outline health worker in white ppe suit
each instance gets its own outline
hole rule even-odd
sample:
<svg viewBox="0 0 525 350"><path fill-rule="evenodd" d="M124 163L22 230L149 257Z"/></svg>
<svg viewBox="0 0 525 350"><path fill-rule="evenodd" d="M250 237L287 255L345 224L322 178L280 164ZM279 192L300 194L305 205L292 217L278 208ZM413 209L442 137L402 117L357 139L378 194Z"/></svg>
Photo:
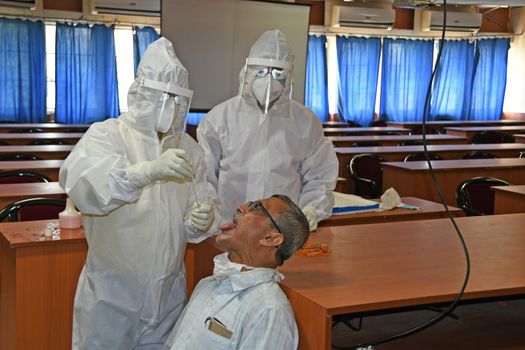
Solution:
<svg viewBox="0 0 525 350"><path fill-rule="evenodd" d="M229 219L239 204L267 197L277 193L289 196L303 211L309 222L311 230L316 230L318 222L330 216L334 202L332 192L337 181L338 161L332 143L324 137L320 120L311 110L290 98L291 93L293 56L286 38L283 33L277 30L264 32L253 45L240 76L240 91L238 95L214 107L201 122L197 130L198 140L204 149L208 179L217 189L220 205L221 222Z"/></svg>
<svg viewBox="0 0 525 350"><path fill-rule="evenodd" d="M217 197L212 185L204 181L203 154L197 143L184 133L185 121L193 91L188 90L188 73L177 57L170 42L162 37L148 47L140 63L137 77L128 91L128 112L117 119L110 119L92 125L73 150L60 169L60 184L84 216L84 228L89 248L86 263L80 276L75 297L73 335L73 349L106 350L161 349L167 335L174 325L184 305L186 285L183 259L187 240L198 241L204 239L214 219L213 199ZM195 206L191 178L195 178L197 198L213 200Z"/></svg>

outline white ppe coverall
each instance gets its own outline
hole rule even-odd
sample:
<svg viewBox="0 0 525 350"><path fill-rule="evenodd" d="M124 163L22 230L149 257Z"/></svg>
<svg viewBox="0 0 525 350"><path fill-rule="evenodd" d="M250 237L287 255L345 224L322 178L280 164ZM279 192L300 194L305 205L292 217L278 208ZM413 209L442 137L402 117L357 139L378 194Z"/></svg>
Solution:
<svg viewBox="0 0 525 350"><path fill-rule="evenodd" d="M149 179L144 173L144 167L158 159L164 149L158 135L159 125L167 124L158 118L172 118L174 110L166 112L164 92L143 86L136 80L128 91L128 112L117 119L110 119L92 125L65 161L60 171L60 185L64 188L84 217L84 228L89 248L86 263L80 276L75 298L73 336L73 349L106 350L161 349L167 335L174 325L184 305L186 287L183 260L187 239L200 240L188 220L193 200L190 182ZM176 56L169 41L161 38L149 46L139 66L138 76L156 84L174 84L183 88L188 87L188 73ZM179 147L185 150L193 160L199 198L213 198L214 188L204 181L203 154L197 143L184 133Z"/></svg>
<svg viewBox="0 0 525 350"><path fill-rule="evenodd" d="M312 111L301 104L290 99L292 79L291 69L284 70L284 88L277 90L279 95L265 114L261 104L260 84L254 85L265 62L275 61L277 67L291 66L293 59L288 42L280 31L275 30L264 33L252 46L249 57L240 75L240 91L238 95L214 107L201 122L197 130L198 140L205 151L205 157L208 179L216 187L220 204L221 222L229 220L239 204L268 197L274 194L283 194L289 196L300 208L313 207L317 222L330 216L334 202L332 191L335 187L338 171L338 161L332 143L324 137L320 120ZM277 84L272 80L271 90ZM258 64L250 65L250 60Z"/></svg>

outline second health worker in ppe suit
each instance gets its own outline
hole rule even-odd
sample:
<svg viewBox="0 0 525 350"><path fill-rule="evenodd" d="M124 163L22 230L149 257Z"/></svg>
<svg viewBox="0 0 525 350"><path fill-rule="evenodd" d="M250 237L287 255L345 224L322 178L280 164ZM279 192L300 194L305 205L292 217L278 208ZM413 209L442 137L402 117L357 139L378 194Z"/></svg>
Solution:
<svg viewBox="0 0 525 350"><path fill-rule="evenodd" d="M192 92L188 87L188 73L176 56L171 43L162 37L150 45L140 63L136 80L132 84L128 93L129 112L116 119L110 119L92 125L65 161L60 171L60 183L77 207L84 215L84 227L89 249L86 263L80 277L75 298L73 334L73 349L106 350L161 349L167 335L174 325L184 305L186 287L183 260L187 239L199 240L205 238L202 234L210 229L214 216L212 204L195 205L190 181L194 175L199 199L215 198L212 184L204 182L203 154L196 142L183 132Z"/></svg>
<svg viewBox="0 0 525 350"><path fill-rule="evenodd" d="M221 220L229 220L238 204L267 197L277 193L289 196L303 211L309 222L311 231L317 227L317 222L330 216L334 202L332 191L335 187L338 171L338 162L332 143L324 137L321 122L310 109L290 99L292 80L293 56L286 38L282 32L275 30L265 32L253 45L240 76L240 91L238 95L220 104L211 110L199 125L197 132L199 142L205 150L208 180L216 186L221 206Z"/></svg>

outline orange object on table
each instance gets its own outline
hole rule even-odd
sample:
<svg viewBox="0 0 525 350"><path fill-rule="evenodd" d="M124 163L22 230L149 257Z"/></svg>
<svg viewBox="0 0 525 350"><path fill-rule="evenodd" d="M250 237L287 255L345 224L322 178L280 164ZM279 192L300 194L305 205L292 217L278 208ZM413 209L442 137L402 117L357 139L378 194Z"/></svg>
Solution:
<svg viewBox="0 0 525 350"><path fill-rule="evenodd" d="M321 243L316 243L314 244L305 244L302 248L297 251L297 255L313 257L320 256L324 256L329 255L332 251L328 246L327 244Z"/></svg>

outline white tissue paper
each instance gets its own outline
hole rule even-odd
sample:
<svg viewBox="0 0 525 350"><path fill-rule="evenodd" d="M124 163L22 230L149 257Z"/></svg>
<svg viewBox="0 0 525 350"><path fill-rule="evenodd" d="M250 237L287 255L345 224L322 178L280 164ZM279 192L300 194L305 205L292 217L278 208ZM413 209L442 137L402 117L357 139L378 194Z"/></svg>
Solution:
<svg viewBox="0 0 525 350"><path fill-rule="evenodd" d="M385 191L381 197L381 202L380 207L379 205L380 210L389 210L393 209L397 207L407 209L417 210L421 208L409 205L402 203L401 199L398 193L392 188L390 188Z"/></svg>
<svg viewBox="0 0 525 350"><path fill-rule="evenodd" d="M335 203L332 212L333 215L342 215L356 212L360 212L375 211L379 209L379 203L374 201L369 200L355 195L336 192L333 192Z"/></svg>

